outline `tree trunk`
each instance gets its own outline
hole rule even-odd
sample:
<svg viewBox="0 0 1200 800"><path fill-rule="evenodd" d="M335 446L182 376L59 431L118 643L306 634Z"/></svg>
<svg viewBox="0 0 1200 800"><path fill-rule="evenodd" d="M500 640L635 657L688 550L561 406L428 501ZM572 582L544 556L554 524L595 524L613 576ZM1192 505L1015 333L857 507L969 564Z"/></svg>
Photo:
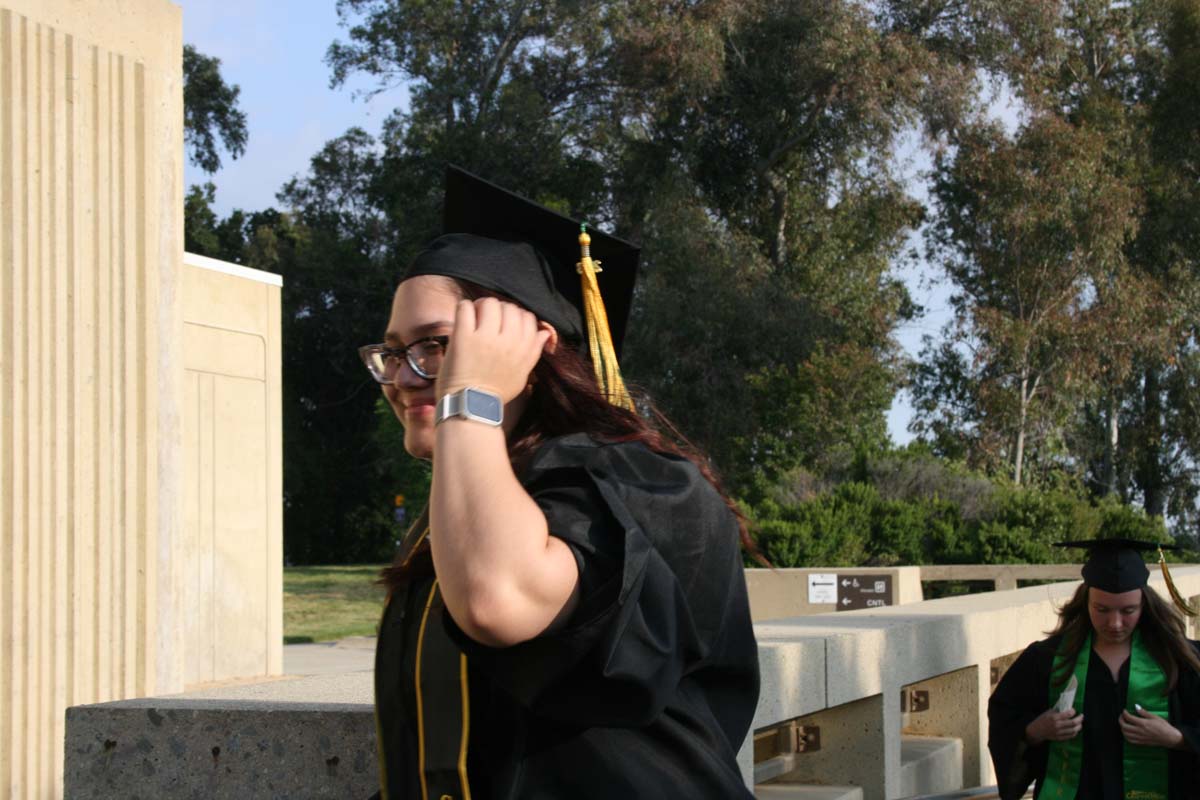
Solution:
<svg viewBox="0 0 1200 800"><path fill-rule="evenodd" d="M1020 389L1020 406L1014 462L1014 483L1020 487L1022 481L1023 463L1029 400L1028 389L1028 372L1022 374Z"/></svg>
<svg viewBox="0 0 1200 800"><path fill-rule="evenodd" d="M1138 483L1143 495L1144 509L1148 515L1162 517L1165 511L1166 501L1166 480L1163 474L1163 461L1162 454L1163 442L1160 376L1156 367L1150 366L1145 370L1143 386L1143 433L1142 454L1139 463Z"/></svg>
<svg viewBox="0 0 1200 800"><path fill-rule="evenodd" d="M1110 393L1108 407L1108 434L1106 444L1104 472L1104 495L1114 495L1117 491L1117 472L1116 465L1119 437L1119 411L1116 393Z"/></svg>
<svg viewBox="0 0 1200 800"><path fill-rule="evenodd" d="M782 269L785 265L787 258L786 220L787 208L787 186L785 181L772 173L768 172L766 176L771 188L773 201L772 206L772 216L774 228L770 249L770 255L772 263L777 270Z"/></svg>

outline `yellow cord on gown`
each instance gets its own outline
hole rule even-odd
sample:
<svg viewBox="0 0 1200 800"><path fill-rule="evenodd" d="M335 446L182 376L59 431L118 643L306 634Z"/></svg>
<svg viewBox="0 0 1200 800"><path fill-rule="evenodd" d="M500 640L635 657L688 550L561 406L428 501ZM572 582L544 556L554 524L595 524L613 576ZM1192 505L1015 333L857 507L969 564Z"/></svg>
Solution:
<svg viewBox="0 0 1200 800"><path fill-rule="evenodd" d="M1190 617L1197 617L1198 613L1182 596L1175 585L1169 573L1162 548L1158 548L1159 563L1170 597L1181 612Z"/></svg>
<svg viewBox="0 0 1200 800"><path fill-rule="evenodd" d="M621 376L604 305L596 276L601 270L599 261L593 261L590 255L590 238L583 224L578 240L581 247L581 260L577 265L577 270L581 276L582 293L584 304L590 355L601 389L612 404L634 411L635 407Z"/></svg>

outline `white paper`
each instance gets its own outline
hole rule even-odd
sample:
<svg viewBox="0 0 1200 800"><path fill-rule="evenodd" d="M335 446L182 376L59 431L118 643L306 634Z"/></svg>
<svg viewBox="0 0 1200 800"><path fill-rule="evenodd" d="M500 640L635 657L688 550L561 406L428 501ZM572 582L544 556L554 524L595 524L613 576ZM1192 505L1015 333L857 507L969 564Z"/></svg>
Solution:
<svg viewBox="0 0 1200 800"><path fill-rule="evenodd" d="M837 604L837 575L833 573L809 573L808 578L808 603L813 604Z"/></svg>
<svg viewBox="0 0 1200 800"><path fill-rule="evenodd" d="M1072 709L1078 685L1075 675L1072 675L1067 685L1055 704L1054 708L1056 712L1064 712Z"/></svg>

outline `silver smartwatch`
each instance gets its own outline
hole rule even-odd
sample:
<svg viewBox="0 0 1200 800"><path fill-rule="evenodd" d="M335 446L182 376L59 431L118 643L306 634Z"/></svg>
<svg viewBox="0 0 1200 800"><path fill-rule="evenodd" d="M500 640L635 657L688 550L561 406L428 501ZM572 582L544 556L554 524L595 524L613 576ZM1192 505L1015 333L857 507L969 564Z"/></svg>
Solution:
<svg viewBox="0 0 1200 800"><path fill-rule="evenodd" d="M499 395L474 387L468 387L459 391L445 395L438 401L435 412L435 425L453 417L460 417L493 426L499 426L503 419L503 404Z"/></svg>

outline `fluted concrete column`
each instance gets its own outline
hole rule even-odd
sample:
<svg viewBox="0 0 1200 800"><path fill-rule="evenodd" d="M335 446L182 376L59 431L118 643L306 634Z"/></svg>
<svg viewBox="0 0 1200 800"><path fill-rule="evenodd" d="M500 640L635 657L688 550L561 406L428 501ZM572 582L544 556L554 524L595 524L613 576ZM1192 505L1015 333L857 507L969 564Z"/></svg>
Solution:
<svg viewBox="0 0 1200 800"><path fill-rule="evenodd" d="M176 691L184 684L174 602L180 578L173 557L180 532L180 421L182 320L177 299L182 251L182 95L180 10L165 0L0 0L0 797L60 796L66 706Z"/></svg>

